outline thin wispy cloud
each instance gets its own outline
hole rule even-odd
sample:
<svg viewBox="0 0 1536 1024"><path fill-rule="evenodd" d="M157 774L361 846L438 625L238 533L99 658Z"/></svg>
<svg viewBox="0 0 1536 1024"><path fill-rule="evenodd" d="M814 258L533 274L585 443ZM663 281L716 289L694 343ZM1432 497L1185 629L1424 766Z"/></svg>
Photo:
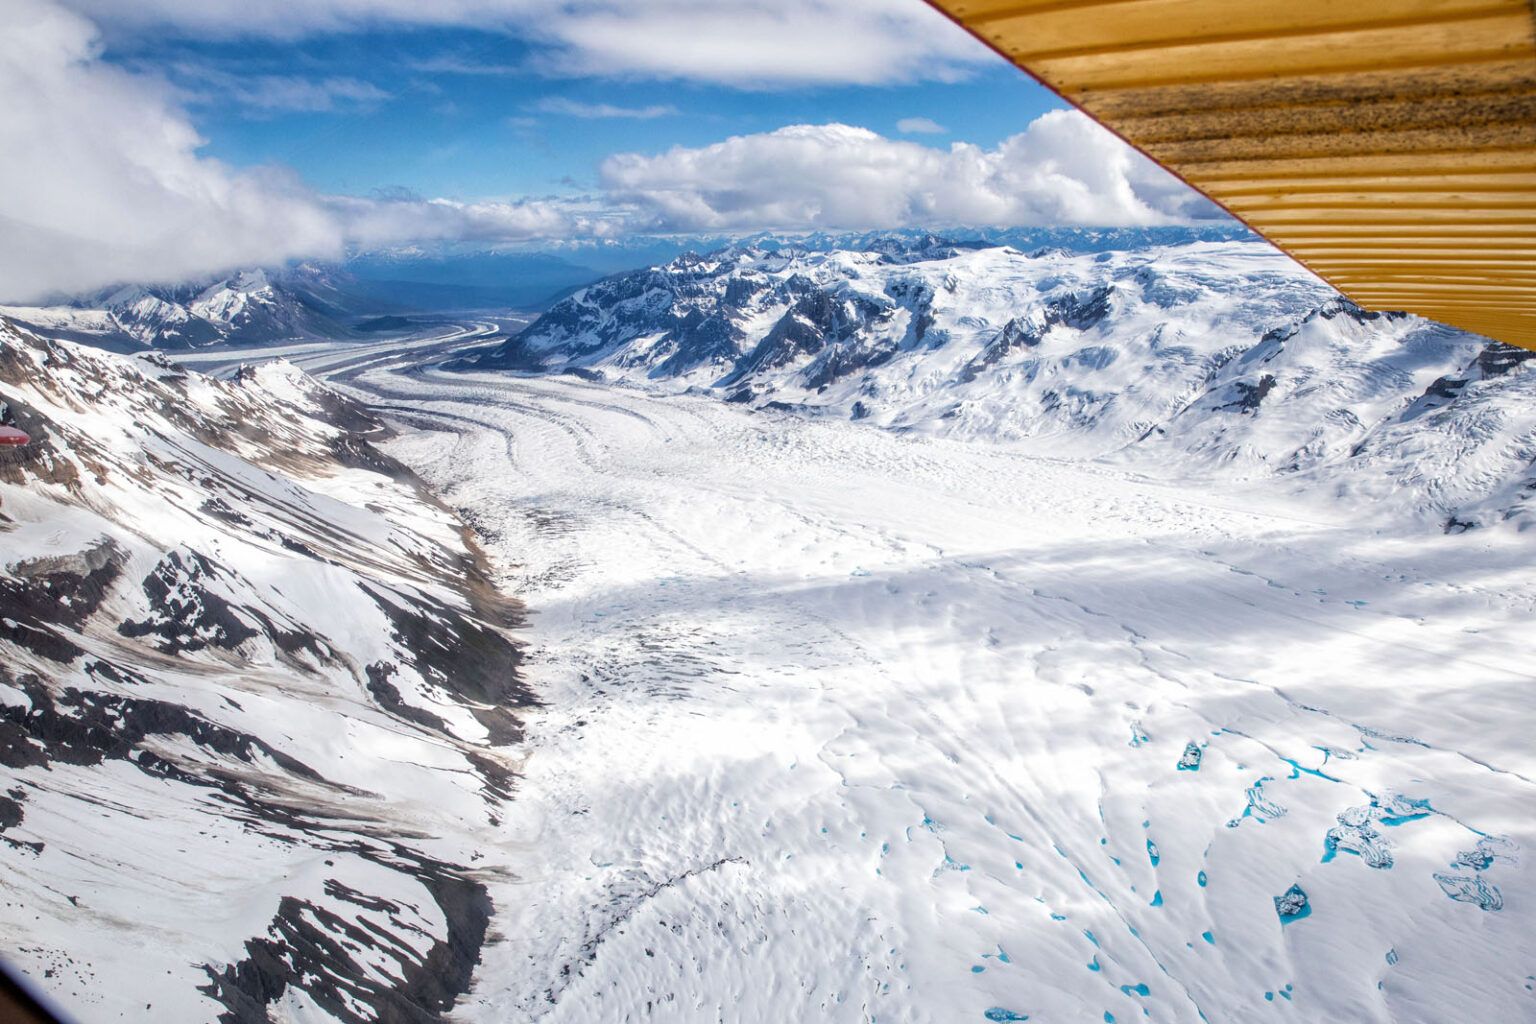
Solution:
<svg viewBox="0 0 1536 1024"><path fill-rule="evenodd" d="M228 102L256 113L299 112L325 112L374 106L391 98L391 93L368 81L344 76L314 77L266 74L242 75L199 64L178 63L168 73L187 102L198 104Z"/></svg>
<svg viewBox="0 0 1536 1024"><path fill-rule="evenodd" d="M641 5L615 0L582 0L565 6L535 29L555 45L543 51L539 66L548 73L587 76L620 74L712 82L750 88L771 88L809 84L874 84L924 80L951 81L965 76L990 57L976 42L923 3L896 4L886 0L746 0L728 5L709 0L655 0Z"/></svg>
<svg viewBox="0 0 1536 1024"><path fill-rule="evenodd" d="M670 105L651 105L639 107L628 107L604 103L587 103L563 97L547 97L530 105L528 109L542 113L586 119L627 119L646 120L679 115L678 109Z"/></svg>
<svg viewBox="0 0 1536 1024"><path fill-rule="evenodd" d="M449 54L439 54L433 56L410 60L404 64L409 70L423 74L430 74L500 77L526 73L526 69L517 64L480 61L474 58Z"/></svg>
<svg viewBox="0 0 1536 1024"><path fill-rule="evenodd" d="M454 27L513 32L536 46L531 69L550 75L682 79L757 88L812 84L953 81L995 58L947 19L921 3L893 3L888 0L737 0L729 5L710 0L505 0L314 0L296 4L254 4L244 0L66 0L70 6L116 32L171 31L190 37L295 39L314 34L370 29L383 25ZM487 56L472 60L446 55L416 64L416 71L458 74L506 74L529 70Z"/></svg>
<svg viewBox="0 0 1536 1024"><path fill-rule="evenodd" d="M908 117L900 119L897 123L897 128L900 133L907 134L946 134L948 129L928 117Z"/></svg>

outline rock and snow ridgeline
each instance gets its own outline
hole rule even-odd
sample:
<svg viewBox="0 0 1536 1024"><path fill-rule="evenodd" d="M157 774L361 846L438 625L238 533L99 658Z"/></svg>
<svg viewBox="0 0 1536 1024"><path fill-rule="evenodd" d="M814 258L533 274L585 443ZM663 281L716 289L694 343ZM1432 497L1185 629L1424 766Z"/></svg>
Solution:
<svg viewBox="0 0 1536 1024"><path fill-rule="evenodd" d="M1452 530L1501 521L1536 522L1536 374L1528 369L1532 354L1409 316L1362 312L1262 242L1224 241L1098 253L963 246L930 237L879 250L820 252L731 248L604 280L555 305L518 337L459 365L538 372L565 371L627 381L705 389L734 402L968 438L1027 442L1032 450L1076 456L1106 456L1149 471L1173 459L1182 471L1242 478L1292 477L1307 488L1416 514Z"/></svg>
<svg viewBox="0 0 1536 1024"><path fill-rule="evenodd" d="M516 709L530 700L515 674L517 606L495 595L463 527L406 469L369 443L386 432L367 412L282 362L243 370L228 382L184 371L158 356L128 358L47 340L0 319L0 396L35 444L0 454L0 763L0 859L8 890L0 909L9 955L82 1019L268 1020L268 1009L345 1021L430 1019L465 989L485 937L491 902L475 867L478 842L511 796L511 744L521 735Z"/></svg>
<svg viewBox="0 0 1536 1024"><path fill-rule="evenodd" d="M223 342L258 344L292 339L342 337L348 333L342 323L348 298L340 288L341 277L316 265L306 264L282 272L248 268L212 281L170 286L126 285L64 305L29 307L0 307L1 315L46 335L124 351L146 348L185 350Z"/></svg>

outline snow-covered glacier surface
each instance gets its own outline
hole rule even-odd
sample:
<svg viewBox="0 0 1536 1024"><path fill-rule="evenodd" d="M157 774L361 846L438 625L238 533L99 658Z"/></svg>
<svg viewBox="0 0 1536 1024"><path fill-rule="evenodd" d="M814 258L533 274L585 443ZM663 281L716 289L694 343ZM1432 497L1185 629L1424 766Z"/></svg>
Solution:
<svg viewBox="0 0 1536 1024"><path fill-rule="evenodd" d="M1263 247L1241 241L1089 254L961 247L923 239L854 253L732 250L613 278L577 293L510 341L495 323L362 344L291 343L282 362L219 379L43 340L0 321L0 399L41 444L0 455L0 794L0 915L6 956L90 1021L792 1021L1520 1021L1536 1012L1530 620L1536 608L1536 360L1427 322L1352 308Z"/></svg>
<svg viewBox="0 0 1536 1024"><path fill-rule="evenodd" d="M1505 527L1450 535L1409 516L1390 529L1330 493L1288 498L1269 481L1192 485L1172 462L1162 474L948 438L572 379L379 369L351 379L411 425L389 448L472 514L509 586L530 605L526 676L544 704L528 713L527 759L489 859L516 882L492 882L493 932L457 1019L493 1021L1387 1021L1522 1020L1535 1013L1536 901L1530 621L1536 604L1529 533Z"/></svg>

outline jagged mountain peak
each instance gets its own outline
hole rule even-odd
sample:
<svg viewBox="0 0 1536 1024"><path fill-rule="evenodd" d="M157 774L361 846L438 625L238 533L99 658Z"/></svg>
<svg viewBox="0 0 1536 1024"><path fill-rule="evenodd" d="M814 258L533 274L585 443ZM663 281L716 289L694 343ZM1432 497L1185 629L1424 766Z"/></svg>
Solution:
<svg viewBox="0 0 1536 1024"><path fill-rule="evenodd" d="M79 299L71 306L2 309L15 320L55 336L121 350L140 347L187 349L220 342L259 343L302 338L343 337L348 334L337 306L345 285L336 272L310 263L279 272L249 267L213 279L168 285L130 283Z"/></svg>

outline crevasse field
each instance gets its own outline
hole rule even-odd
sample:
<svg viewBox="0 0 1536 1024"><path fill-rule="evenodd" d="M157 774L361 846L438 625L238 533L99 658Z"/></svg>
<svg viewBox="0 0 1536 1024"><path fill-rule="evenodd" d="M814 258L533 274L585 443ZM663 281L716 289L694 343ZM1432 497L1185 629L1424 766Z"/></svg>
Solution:
<svg viewBox="0 0 1536 1024"><path fill-rule="evenodd" d="M479 527L510 589L532 608L525 675L544 705L527 714L526 762L496 846L481 851L497 912L472 991L454 1017L488 1021L1515 1021L1536 1018L1536 889L1529 869L1536 756L1528 731L1536 591L1527 541L1507 531L1447 537L1423 528L1369 526L1344 502L1282 498L1274 487L1195 485L996 446L921 437L565 379L396 371L352 367L350 385L415 428L390 445Z"/></svg>

